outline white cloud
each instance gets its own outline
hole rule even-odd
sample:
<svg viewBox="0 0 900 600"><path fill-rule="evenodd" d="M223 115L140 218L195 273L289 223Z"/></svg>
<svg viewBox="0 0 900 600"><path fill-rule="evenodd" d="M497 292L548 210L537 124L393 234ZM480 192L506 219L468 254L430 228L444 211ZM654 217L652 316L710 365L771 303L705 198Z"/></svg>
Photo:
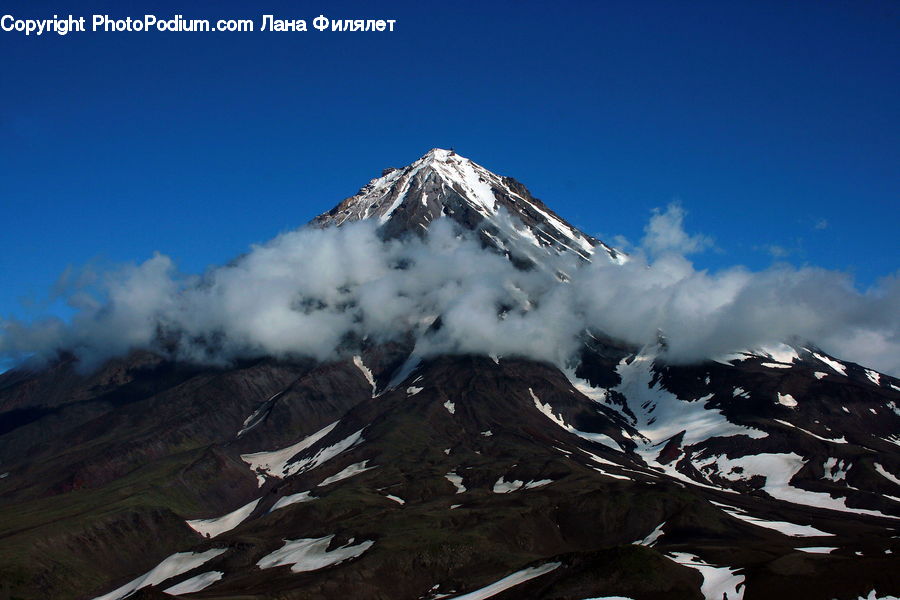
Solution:
<svg viewBox="0 0 900 600"><path fill-rule="evenodd" d="M70 276L61 291L79 310L70 323L52 319L32 324L0 321L0 356L53 356L60 347L73 350L87 367L136 347L167 351L184 360L218 364L251 355L305 355L324 360L335 357L349 338L384 340L415 330L421 352L516 355L562 363L574 354L584 328L593 328L637 345L655 342L658 330L667 336L671 361L689 361L799 336L842 358L856 361L887 373L900 374L900 282L891 276L869 291L857 292L848 276L839 272L781 265L756 273L738 266L714 273L696 270L683 254L709 245L709 238L683 232L683 210L676 205L653 215L643 244L623 266L599 260L579 266L570 256L551 259L550 268L520 271L498 254L482 249L474 236L462 234L446 219L432 224L427 239L382 242L373 223L363 222L325 230L306 228L285 234L198 278L178 274L169 258L158 254L143 263L93 277ZM554 277L558 268L570 275L568 284ZM441 328L428 327L439 316Z"/></svg>
<svg viewBox="0 0 900 600"><path fill-rule="evenodd" d="M683 223L686 213L680 204L673 202L668 205L665 211L654 209L653 215L644 230L645 235L642 241L642 247L652 255L658 255L669 252L685 255L702 251L712 246L713 242L712 238L702 235L689 235L684 231Z"/></svg>
<svg viewBox="0 0 900 600"><path fill-rule="evenodd" d="M759 247L759 248L770 255L771 257L776 259L788 257L792 252L791 250L783 246L775 244L769 244Z"/></svg>

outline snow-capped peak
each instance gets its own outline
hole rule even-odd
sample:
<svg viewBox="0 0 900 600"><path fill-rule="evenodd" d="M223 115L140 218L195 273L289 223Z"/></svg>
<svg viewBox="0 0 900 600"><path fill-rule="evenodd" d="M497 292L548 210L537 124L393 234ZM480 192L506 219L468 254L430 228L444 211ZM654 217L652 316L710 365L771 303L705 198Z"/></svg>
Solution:
<svg viewBox="0 0 900 600"><path fill-rule="evenodd" d="M478 231L485 243L509 255L532 262L539 260L541 253L573 253L585 260L590 260L598 247L603 249L611 260L618 262L624 259L623 255L567 223L539 200L533 197L523 185L511 178L498 175L452 150L433 148L416 161L401 169L386 168L381 177L372 180L356 194L312 222L319 226L341 225L346 222L367 219L377 219L386 237L398 237L409 233L422 234L435 219L449 217L466 228Z"/></svg>

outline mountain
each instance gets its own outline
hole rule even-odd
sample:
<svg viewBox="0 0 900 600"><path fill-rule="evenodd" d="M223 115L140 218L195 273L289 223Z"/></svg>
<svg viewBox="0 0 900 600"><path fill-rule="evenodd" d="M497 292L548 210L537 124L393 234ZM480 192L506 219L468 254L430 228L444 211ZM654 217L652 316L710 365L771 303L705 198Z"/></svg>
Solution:
<svg viewBox="0 0 900 600"><path fill-rule="evenodd" d="M575 362L557 365L516 357L449 354L420 356L413 335L390 343L364 339L347 357L329 361L257 357L226 366L200 366L141 349L85 373L72 353L45 367L16 369L0 375L0 592L11 598L397 599L479 598L576 600L613 596L643 599L883 598L900 594L895 570L900 564L900 381L795 340L684 365L666 361L664 331L657 344L637 347L595 331L586 332ZM386 240L423 235L441 215L478 234L482 244L528 271L554 255L619 263L628 257L572 227L511 178L498 176L448 150L433 150L410 166L387 171L310 225L328 227L375 218Z"/></svg>
<svg viewBox="0 0 900 600"><path fill-rule="evenodd" d="M612 261L624 260L623 254L572 226L537 199L520 183L513 178L500 176L450 150L432 149L420 159L402 169L387 168L380 178L373 179L356 194L312 221L313 225L324 227L367 219L376 219L385 237L399 237L410 233L422 235L436 218L447 217L469 230L478 231L484 244L518 260L527 261L540 257L544 253L568 253L590 261L597 251Z"/></svg>

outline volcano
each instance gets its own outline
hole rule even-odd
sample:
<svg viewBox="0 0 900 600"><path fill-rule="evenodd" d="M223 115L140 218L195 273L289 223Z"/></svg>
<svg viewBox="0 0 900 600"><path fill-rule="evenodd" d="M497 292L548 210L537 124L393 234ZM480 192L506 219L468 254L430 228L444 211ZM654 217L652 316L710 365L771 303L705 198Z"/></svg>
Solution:
<svg viewBox="0 0 900 600"><path fill-rule="evenodd" d="M589 261L598 249L611 260L620 261L624 255L567 223L514 179L497 175L450 150L433 149L416 162L402 169L386 168L381 178L372 180L354 196L347 199L331 210L313 220L312 224L324 227L368 219L376 219L385 237L397 237L414 233L421 236L436 219L447 217L467 229L478 232L484 243L514 258L526 259L549 252L570 253Z"/></svg>
<svg viewBox="0 0 900 600"><path fill-rule="evenodd" d="M900 540L900 381L795 339L681 365L667 360L665 331L654 344L637 346L600 331L585 331L573 360L559 364L516 356L420 352L421 341L441 328L441 315L390 340L348 339L339 359L255 355L213 365L184 360L155 348L137 348L86 371L66 348L51 364L18 367L0 375L0 576L5 597L114 600L127 598L436 600L440 598L579 600L593 598L744 600L783 598L852 600L900 595ZM435 149L405 168L390 169L305 227L329 229L372 221L386 243L427 238L436 223L448 223L476 238L485 251L523 271L551 269L559 286L567 283L559 259L622 266L630 256L573 227L512 178L495 174L450 150Z"/></svg>

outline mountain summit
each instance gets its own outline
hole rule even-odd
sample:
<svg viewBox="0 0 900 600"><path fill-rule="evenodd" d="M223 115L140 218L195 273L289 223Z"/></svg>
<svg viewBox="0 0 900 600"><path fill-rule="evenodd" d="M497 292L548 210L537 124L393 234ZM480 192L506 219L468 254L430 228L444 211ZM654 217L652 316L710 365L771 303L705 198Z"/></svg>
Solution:
<svg viewBox="0 0 900 600"><path fill-rule="evenodd" d="M529 192L526 187L511 177L500 176L450 150L434 148L413 163L401 169L387 168L380 177L372 180L356 194L312 221L313 225L328 226L366 219L378 219L384 237L399 237L410 232L421 235L437 218L448 217L467 229L479 231L484 244L514 257L536 259L540 252L570 253L590 261L598 250L609 259L620 262L624 257L621 253L572 226Z"/></svg>

